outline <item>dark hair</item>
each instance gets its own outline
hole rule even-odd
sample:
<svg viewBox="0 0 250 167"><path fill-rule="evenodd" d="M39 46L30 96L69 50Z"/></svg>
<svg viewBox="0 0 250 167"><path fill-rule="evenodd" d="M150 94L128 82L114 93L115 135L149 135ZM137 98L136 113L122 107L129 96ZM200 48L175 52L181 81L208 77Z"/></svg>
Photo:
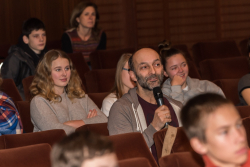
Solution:
<svg viewBox="0 0 250 167"><path fill-rule="evenodd" d="M165 71L166 69L166 62L168 58L174 55L179 54L183 55L183 56L187 62L187 58L185 56L184 52L181 51L181 50L174 48L171 47L171 42L165 40L158 45L159 52L159 56L160 54L161 60Z"/></svg>
<svg viewBox="0 0 250 167"><path fill-rule="evenodd" d="M72 28L76 28L80 25L79 24L76 20L76 18L80 17L80 16L85 9L90 6L94 8L96 13L96 18L95 25L92 30L93 30L92 33L95 37L96 36L98 35L100 31L98 27L99 17L98 8L97 10L97 5L95 3L89 2L81 2L76 6L75 7L72 12L70 20L70 24Z"/></svg>
<svg viewBox="0 0 250 167"><path fill-rule="evenodd" d="M52 167L77 166L81 166L82 162L86 160L86 159L90 159L110 153L114 153L113 143L106 137L105 136L101 136L89 131L78 131L80 132L75 132L64 138L61 141L54 145L51 154Z"/></svg>
<svg viewBox="0 0 250 167"><path fill-rule="evenodd" d="M45 31L45 27L44 23L40 20L36 18L31 18L27 20L23 23L22 30L22 34L28 37L29 39L29 33L30 35L32 31L35 30L39 30L41 29Z"/></svg>
<svg viewBox="0 0 250 167"><path fill-rule="evenodd" d="M194 137L197 137L200 141L205 142L206 142L205 132L206 126L206 117L210 114L212 113L219 107L226 104L232 104L231 102L220 95L213 93L205 93L207 94L202 94L194 97L188 101L181 111L181 121L183 125L183 127L186 133L189 138L190 139Z"/></svg>

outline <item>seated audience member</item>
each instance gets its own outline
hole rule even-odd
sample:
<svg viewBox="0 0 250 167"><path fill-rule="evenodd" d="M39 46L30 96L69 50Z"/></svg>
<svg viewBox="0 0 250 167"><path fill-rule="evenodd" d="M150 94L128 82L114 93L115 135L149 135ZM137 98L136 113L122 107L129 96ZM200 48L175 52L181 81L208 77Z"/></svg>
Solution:
<svg viewBox="0 0 250 167"><path fill-rule="evenodd" d="M19 134L23 133L23 128L20 116L16 107L14 103L10 97L6 94L4 92L0 91L0 137L1 135L12 134ZM1 77L0 78L0 87L3 81Z"/></svg>
<svg viewBox="0 0 250 167"><path fill-rule="evenodd" d="M162 63L164 67L164 76L169 77L163 84L162 89L163 93L170 97L183 103L186 103L187 101L188 100L196 95L207 92L210 92L217 93L224 96L224 94L222 90L218 86L211 82L206 80L202 80L191 78L187 75L189 74L189 69L187 59L185 58L185 54L181 51L177 49L173 48L171 48L170 43L164 41L163 43L159 44L159 51L162 58Z"/></svg>
<svg viewBox="0 0 250 167"><path fill-rule="evenodd" d="M247 74L243 76L240 80L238 84L238 87L239 97L241 105L250 105L250 74ZM248 47L247 45L248 49L249 57L250 59L250 37L248 41Z"/></svg>
<svg viewBox="0 0 250 167"><path fill-rule="evenodd" d="M46 37L45 27L42 21L36 18L31 18L24 22L22 29L22 34L18 41L18 45L13 45L9 50L8 57L5 59L1 68L1 74L3 78L10 78L14 80L15 84L17 87L22 98L25 99L24 94L22 82L23 79L29 76L34 75L36 67L37 66L40 59L45 53Z"/></svg>
<svg viewBox="0 0 250 167"><path fill-rule="evenodd" d="M82 52L82 54L87 62L89 62L89 54L94 51L97 50L105 50L106 48L106 35L104 31L99 29L98 26L99 16L96 4L95 4L91 2L81 2L74 8L72 13L71 16L70 23L72 28L68 30L63 34L62 39L62 50L66 52L67 53L71 53Z"/></svg>
<svg viewBox="0 0 250 167"><path fill-rule="evenodd" d="M109 116L108 126L109 134L112 135L127 133L132 132L141 132L149 148L152 147L152 152L156 160L157 160L156 152L154 144L153 137L154 133L160 130L165 126L166 122L175 127L178 127L180 124L178 117L179 111L182 106L181 103L168 97L164 95L164 105L158 107L155 100L153 92L153 88L160 86L163 80L164 75L163 66L161 63L161 59L158 53L152 49L148 48L143 48L134 53L134 55L130 57L129 61L130 71L130 75L133 81L136 81L136 87L130 90L115 102L111 108Z"/></svg>
<svg viewBox="0 0 250 167"><path fill-rule="evenodd" d="M114 86L111 91L111 92L103 101L102 106L102 110L107 117L109 116L110 109L115 101L123 96L123 94L127 93L130 90L128 89L134 88L135 84L134 81L131 80L129 73L130 69L128 63L128 61L132 54L127 53L122 55L117 64L117 66L115 78L115 82Z"/></svg>
<svg viewBox="0 0 250 167"><path fill-rule="evenodd" d="M77 128L83 125L87 124L100 123L107 122L107 117L100 111L96 105L85 93L82 89L81 80L73 65L71 60L68 55L64 52L59 50L50 50L45 54L43 58L38 65L37 70L30 88L30 91L33 98L30 105L31 120L34 125L34 132L38 131L42 131L52 129L64 129L67 134L71 133Z"/></svg>
<svg viewBox="0 0 250 167"><path fill-rule="evenodd" d="M89 131L85 131L83 132L76 132L71 134L63 139L58 143L54 145L52 149L51 156L52 167L118 167L118 162L116 154L115 154L112 142L106 137L97 135Z"/></svg>
<svg viewBox="0 0 250 167"><path fill-rule="evenodd" d="M245 167L250 166L249 149L247 144L246 133L240 116L238 112L233 103L228 100L224 98L220 95L211 93L199 95L189 100L186 104L181 111L181 120L185 131L190 141L192 148L199 154L201 154L206 165L206 167L213 167L217 166L222 167Z"/></svg>

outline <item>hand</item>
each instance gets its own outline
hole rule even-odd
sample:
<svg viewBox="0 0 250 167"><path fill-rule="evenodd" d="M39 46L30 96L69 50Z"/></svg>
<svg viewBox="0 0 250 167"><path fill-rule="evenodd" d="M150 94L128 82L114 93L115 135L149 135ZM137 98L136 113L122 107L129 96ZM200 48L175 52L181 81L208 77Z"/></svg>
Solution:
<svg viewBox="0 0 250 167"><path fill-rule="evenodd" d="M93 110L89 110L89 112L87 118L91 118L97 116L97 112L94 108Z"/></svg>
<svg viewBox="0 0 250 167"><path fill-rule="evenodd" d="M182 86L184 83L185 81L186 83L185 78L182 77L176 74L177 75L174 75L173 79L171 81L171 85L173 86L178 85Z"/></svg>
<svg viewBox="0 0 250 167"><path fill-rule="evenodd" d="M171 117L170 112L167 106L163 105L159 107L155 110L155 112L154 117L152 122L151 123L154 128L158 131L167 123L165 122L171 122Z"/></svg>

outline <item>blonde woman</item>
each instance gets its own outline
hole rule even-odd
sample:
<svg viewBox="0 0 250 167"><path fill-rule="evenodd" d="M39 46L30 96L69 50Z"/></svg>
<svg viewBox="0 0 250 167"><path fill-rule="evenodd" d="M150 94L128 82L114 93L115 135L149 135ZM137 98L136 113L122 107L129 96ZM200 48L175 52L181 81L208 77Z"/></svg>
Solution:
<svg viewBox="0 0 250 167"><path fill-rule="evenodd" d="M102 109L101 109L107 117L109 116L109 112L114 102L121 97L123 97L121 96L129 91L129 89L134 88L135 84L131 79L129 73L130 69L128 63L129 58L133 55L129 53L127 53L122 55L117 64L116 74L115 77L115 83L112 89L110 94L104 99L102 105Z"/></svg>
<svg viewBox="0 0 250 167"><path fill-rule="evenodd" d="M73 65L71 60L65 52L57 50L52 50L47 52L44 57L38 65L36 74L30 88L31 93L33 98L31 102L30 108L31 112L31 120L34 126L34 132L38 131L42 131L52 129L64 129L67 134L71 133L77 128L83 125L87 124L100 123L107 122L107 118L98 108L95 104L85 93L82 89L81 85L81 81Z"/></svg>

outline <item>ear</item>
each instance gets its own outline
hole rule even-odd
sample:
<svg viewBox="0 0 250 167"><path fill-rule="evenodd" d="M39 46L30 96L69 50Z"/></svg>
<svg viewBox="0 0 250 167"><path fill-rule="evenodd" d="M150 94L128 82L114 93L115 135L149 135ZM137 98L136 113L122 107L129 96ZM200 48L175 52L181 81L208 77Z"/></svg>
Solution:
<svg viewBox="0 0 250 167"><path fill-rule="evenodd" d="M164 76L167 77L168 77L168 75L164 70Z"/></svg>
<svg viewBox="0 0 250 167"><path fill-rule="evenodd" d="M207 154L207 147L205 143L200 141L197 137L193 137L195 138L191 138L190 141L191 146L194 150L196 153L197 151L197 153L202 155Z"/></svg>
<svg viewBox="0 0 250 167"><path fill-rule="evenodd" d="M77 16L76 20L79 24L80 21L79 16L78 18Z"/></svg>
<svg viewBox="0 0 250 167"><path fill-rule="evenodd" d="M133 81L137 81L137 79L134 72L130 70L129 73L130 76Z"/></svg>
<svg viewBox="0 0 250 167"><path fill-rule="evenodd" d="M249 59L250 57L250 52L249 54Z"/></svg>
<svg viewBox="0 0 250 167"><path fill-rule="evenodd" d="M26 44L30 43L29 42L29 38L25 35L23 35L23 42Z"/></svg>

